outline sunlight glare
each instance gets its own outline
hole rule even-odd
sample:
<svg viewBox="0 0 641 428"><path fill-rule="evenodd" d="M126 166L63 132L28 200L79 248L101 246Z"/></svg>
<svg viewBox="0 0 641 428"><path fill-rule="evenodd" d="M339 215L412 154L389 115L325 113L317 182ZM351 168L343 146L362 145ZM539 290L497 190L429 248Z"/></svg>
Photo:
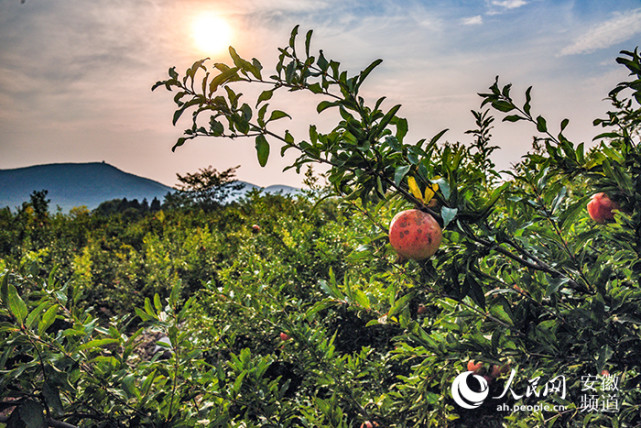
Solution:
<svg viewBox="0 0 641 428"><path fill-rule="evenodd" d="M194 19L192 26L192 35L196 46L199 50L208 55L220 54L226 50L230 44L232 35L232 30L228 23L222 18L212 13L202 13Z"/></svg>

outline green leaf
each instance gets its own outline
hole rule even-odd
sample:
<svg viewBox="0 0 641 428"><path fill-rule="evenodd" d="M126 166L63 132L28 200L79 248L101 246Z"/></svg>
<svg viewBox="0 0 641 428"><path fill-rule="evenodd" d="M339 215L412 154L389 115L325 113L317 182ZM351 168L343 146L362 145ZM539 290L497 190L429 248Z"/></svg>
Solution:
<svg viewBox="0 0 641 428"><path fill-rule="evenodd" d="M357 85L357 89L359 87L371 72L375 68L382 63L383 59L378 59L374 61L359 74L359 80Z"/></svg>
<svg viewBox="0 0 641 428"><path fill-rule="evenodd" d="M143 399L148 393L155 378L155 375L157 370L155 370L152 372L144 378L141 388L142 395Z"/></svg>
<svg viewBox="0 0 641 428"><path fill-rule="evenodd" d="M449 129L447 128L445 129L444 129L438 133L433 137L432 138L428 144L428 148L435 144Z"/></svg>
<svg viewBox="0 0 641 428"><path fill-rule="evenodd" d="M27 316L28 312L27 307L25 303L19 295L14 285L9 285L8 290L8 298L9 308L11 312L16 318L21 325Z"/></svg>
<svg viewBox="0 0 641 428"><path fill-rule="evenodd" d="M271 114L269 120L267 121L272 121L280 119L284 117L287 117L291 119L291 116L285 112L278 110L274 110Z"/></svg>
<svg viewBox="0 0 641 428"><path fill-rule="evenodd" d="M169 303L172 307L176 307L179 301L180 293L182 285L182 282L179 280L174 282L171 288L170 294L169 297Z"/></svg>
<svg viewBox="0 0 641 428"><path fill-rule="evenodd" d="M494 101L493 103L492 101L492 106L496 109L502 112L508 112L514 109L515 108L513 104L509 102L505 101Z"/></svg>
<svg viewBox="0 0 641 428"><path fill-rule="evenodd" d="M567 278L551 278L547 287L545 295L548 297L553 295L557 293L559 289L569 281Z"/></svg>
<svg viewBox="0 0 641 428"><path fill-rule="evenodd" d="M169 349L173 349L171 343L169 343L163 340L158 340L160 341L156 341L155 343L157 346Z"/></svg>
<svg viewBox="0 0 641 428"><path fill-rule="evenodd" d="M567 127L569 123L569 119L565 118L567 119L563 119L560 126L561 130L561 133Z"/></svg>
<svg viewBox="0 0 641 428"><path fill-rule="evenodd" d="M156 315L153 309L151 303L151 301L147 296L144 301L144 309L146 313L152 316L154 316Z"/></svg>
<svg viewBox="0 0 641 428"><path fill-rule="evenodd" d="M53 412L55 416L63 415L63 407L58 389L58 388L51 384L49 380L43 384L42 392L47 405Z"/></svg>
<svg viewBox="0 0 641 428"><path fill-rule="evenodd" d="M297 36L299 28L299 25L296 25L291 32L290 36L289 45L292 49L295 48L295 40Z"/></svg>
<svg viewBox="0 0 641 428"><path fill-rule="evenodd" d="M491 209L498 200L506 188L510 187L510 182L505 182L504 184L497 188L493 190L492 194L490 195L489 200L484 207L480 210L479 215L481 219L485 218L489 213Z"/></svg>
<svg viewBox="0 0 641 428"><path fill-rule="evenodd" d="M45 420L44 413L44 408L40 404L36 402L31 400L26 400L19 408L19 413L20 417L26 428L40 428L44 427L48 425Z"/></svg>
<svg viewBox="0 0 641 428"><path fill-rule="evenodd" d="M293 144L294 144L294 138L289 131L285 131L285 142L290 145Z"/></svg>
<svg viewBox="0 0 641 428"><path fill-rule="evenodd" d="M50 303L49 301L45 301L40 304L40 305L30 312L26 320L25 325L26 328L30 328L31 326L35 321L35 320L44 309Z"/></svg>
<svg viewBox="0 0 641 428"><path fill-rule="evenodd" d="M45 333L48 328L52 325L55 320L57 313L59 305L55 304L48 309L44 314L38 325L38 333L41 337Z"/></svg>
<svg viewBox="0 0 641 428"><path fill-rule="evenodd" d="M512 319L503 306L499 305L492 305L490 308L490 313L495 317L498 319L507 323L510 325L514 325L514 323Z"/></svg>
<svg viewBox="0 0 641 428"><path fill-rule="evenodd" d="M305 316L310 322L318 312L325 310L330 307L335 306L336 304L335 300L330 298L326 298L314 304L310 309L308 309L305 314Z"/></svg>
<svg viewBox="0 0 641 428"><path fill-rule="evenodd" d="M210 96L217 91L218 87L222 84L232 81L238 80L238 68L234 67L235 68L228 68L223 71L219 74L213 78L209 85L209 94Z"/></svg>
<svg viewBox="0 0 641 428"><path fill-rule="evenodd" d="M397 129L396 134L396 139L400 142L402 142L408 131L408 123L406 119L404 118L398 118L398 119L395 124Z"/></svg>
<svg viewBox="0 0 641 428"><path fill-rule="evenodd" d="M543 133L547 132L547 126L546 121L542 116L538 116L536 120L537 124L537 129L538 131Z"/></svg>
<svg viewBox="0 0 641 428"><path fill-rule="evenodd" d="M140 317L143 322L146 321L153 319L153 317L149 315L145 312L138 308L134 308L134 311L138 317Z"/></svg>
<svg viewBox="0 0 641 428"><path fill-rule="evenodd" d="M54 294L57 300L61 302L63 305L67 303L68 298L67 293L68 284L65 285L65 286L60 289L55 291Z"/></svg>
<svg viewBox="0 0 641 428"><path fill-rule="evenodd" d="M565 198L567 194L567 187L563 186L553 201L550 210L551 214L554 214L562 203Z"/></svg>
<svg viewBox="0 0 641 428"><path fill-rule="evenodd" d="M309 85L307 89L311 91L312 93L317 94L323 93L323 89L319 82L317 82L310 85Z"/></svg>
<svg viewBox="0 0 641 428"><path fill-rule="evenodd" d="M504 116L503 121L512 122L516 122L522 120L523 120L527 119L519 115L509 115L505 117Z"/></svg>
<svg viewBox="0 0 641 428"><path fill-rule="evenodd" d="M414 296L414 293L409 293L396 300L390 309L387 315L388 319L402 311L409 303L410 299Z"/></svg>
<svg viewBox="0 0 641 428"><path fill-rule="evenodd" d="M457 214L458 210L457 208L451 208L443 206L441 210L441 214L443 221L443 228L446 228L448 224L452 221L453 221Z"/></svg>
<svg viewBox="0 0 641 428"><path fill-rule="evenodd" d="M210 120L210 132L215 136L220 136L224 134L224 125L220 122L215 119L215 118L211 117Z"/></svg>
<svg viewBox="0 0 641 428"><path fill-rule="evenodd" d="M109 338L105 338L103 339L95 339L82 345L78 348L78 350L82 350L95 348L104 347L112 344L116 344L119 343L119 339Z"/></svg>
<svg viewBox="0 0 641 428"><path fill-rule="evenodd" d="M243 122L248 122L250 121L253 114L251 107L248 104L244 103L241 107L240 109L241 115Z"/></svg>
<svg viewBox="0 0 641 428"><path fill-rule="evenodd" d="M318 57L317 62L318 67L323 71L327 71L329 64L324 55L322 50L321 50Z"/></svg>
<svg viewBox="0 0 641 428"><path fill-rule="evenodd" d="M354 297L357 303L362 307L366 309L370 309L370 301L366 294L361 290L359 289L355 291L355 293Z"/></svg>
<svg viewBox="0 0 641 428"><path fill-rule="evenodd" d="M275 90L264 90L259 96L256 105L257 106L262 102L270 100L272 98L274 91Z"/></svg>
<svg viewBox="0 0 641 428"><path fill-rule="evenodd" d="M449 183L446 179L446 178L443 177L436 180L431 180L431 182L439 185L439 190L440 188L441 193L445 199L449 199L450 195L450 187Z"/></svg>
<svg viewBox="0 0 641 428"><path fill-rule="evenodd" d="M577 160L580 165L584 164L585 162L584 150L585 144L582 142L577 146L576 153Z"/></svg>
<svg viewBox="0 0 641 428"><path fill-rule="evenodd" d="M317 107L317 112L320 113L327 109L327 108L334 107L338 105L338 102L324 101L323 101L319 103Z"/></svg>
<svg viewBox="0 0 641 428"><path fill-rule="evenodd" d="M512 85L513 84L508 84L504 86L502 91L501 93L505 98L509 98L510 96L510 92Z"/></svg>
<svg viewBox="0 0 641 428"><path fill-rule="evenodd" d="M237 377L234 382L232 389L233 393L239 393L243 382L248 373L247 371L242 371Z"/></svg>
<svg viewBox="0 0 641 428"><path fill-rule="evenodd" d="M485 309L485 298L483 290L481 286L472 275L467 275L464 280L464 284L467 289L467 295L471 297L473 301L479 305L483 309Z"/></svg>
<svg viewBox="0 0 641 428"><path fill-rule="evenodd" d="M401 107L401 105L396 105L390 109L381 120L377 127L377 131L375 132L379 133L383 131L395 116L397 112Z"/></svg>
<svg viewBox="0 0 641 428"><path fill-rule="evenodd" d="M121 383L123 391L126 392L129 397L135 397L140 398L140 393L135 384L136 377L130 373L122 379Z"/></svg>
<svg viewBox="0 0 641 428"><path fill-rule="evenodd" d="M2 277L0 283L0 297L5 305L8 305L8 284L9 274L7 271Z"/></svg>
<svg viewBox="0 0 641 428"><path fill-rule="evenodd" d="M235 66L246 74L247 70L257 79L261 80L260 69L260 63L257 63L258 67L255 65L243 59L239 56L234 48L231 45L229 48L230 57L231 56Z"/></svg>
<svg viewBox="0 0 641 428"><path fill-rule="evenodd" d="M258 161L261 167L264 167L266 164L269 156L270 148L269 144L267 140L263 134L261 134L256 137L255 144L256 149L257 153Z"/></svg>
<svg viewBox="0 0 641 428"><path fill-rule="evenodd" d="M312 39L313 30L309 30L306 34L305 44L305 48L306 56L309 57L310 55L311 37Z"/></svg>
<svg viewBox="0 0 641 428"><path fill-rule="evenodd" d="M532 86L529 86L525 93L526 98L526 102L523 107L523 111L528 115L530 115L531 107L531 94Z"/></svg>
<svg viewBox="0 0 641 428"><path fill-rule="evenodd" d="M185 137L180 137L174 145L171 150L173 151L174 153L176 148L181 146L185 143L186 139Z"/></svg>
<svg viewBox="0 0 641 428"><path fill-rule="evenodd" d="M412 165L404 165L397 167L395 170L394 178L394 182L398 187L410 169Z"/></svg>
<svg viewBox="0 0 641 428"><path fill-rule="evenodd" d="M186 107L184 106L179 109L175 111L172 120L172 124L175 126L179 119L182 115L186 109Z"/></svg>

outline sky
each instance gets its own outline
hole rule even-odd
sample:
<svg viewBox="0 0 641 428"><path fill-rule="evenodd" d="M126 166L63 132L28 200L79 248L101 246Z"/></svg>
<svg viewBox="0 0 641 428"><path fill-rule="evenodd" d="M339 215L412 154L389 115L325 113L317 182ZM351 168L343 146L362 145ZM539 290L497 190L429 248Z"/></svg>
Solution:
<svg viewBox="0 0 641 428"><path fill-rule="evenodd" d="M312 50L320 49L355 74L377 58L384 60L362 88L362 95L373 104L378 97L387 96L385 107L402 104L399 114L409 120L409 141L430 137L447 128L444 140L468 143L472 137L464 133L475 126L470 111L480 108L479 92L485 92L498 75L501 83L513 83L512 95L522 100L526 88L533 85L533 113L544 115L553 131L564 117L571 120L565 134L576 143L592 144L592 137L602 131L591 126L593 120L608 111L607 92L626 77L625 69L614 61L620 50L632 50L641 43L641 0L406 0L400 1L354 0L0 0L0 170L47 163L105 161L127 172L151 178L171 186L177 184L176 173L192 172L209 165L222 170L238 165L237 178L262 186L277 184L300 186L303 176L281 170L293 160L293 153L281 159L277 142L272 143L272 154L266 167L258 166L253 140L197 139L172 152L171 147L189 125L189 117L172 127L173 95L163 90L150 91L156 81L165 79L171 66L182 72L198 59L209 57L218 62L231 61L220 43L233 45L243 58L258 58L268 70L273 70L279 47L287 44L292 27L300 25L302 35L309 29L314 31ZM535 129L524 124L501 123L498 112L492 142L502 148L494 155L497 166L507 169L530 148ZM336 118L330 113L318 116L313 108L320 99L300 94L273 101L274 105L296 114L285 126L299 139L304 139L310 122L330 130ZM218 29L229 27L229 34L214 33L215 41L205 42L206 32L195 24L205 16L216 16Z"/></svg>

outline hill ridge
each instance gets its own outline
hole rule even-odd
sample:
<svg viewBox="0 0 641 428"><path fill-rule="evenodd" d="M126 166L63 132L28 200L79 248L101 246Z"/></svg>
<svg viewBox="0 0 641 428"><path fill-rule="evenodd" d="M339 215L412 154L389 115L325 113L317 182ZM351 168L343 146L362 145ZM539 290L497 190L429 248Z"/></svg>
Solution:
<svg viewBox="0 0 641 428"><path fill-rule="evenodd" d="M47 198L51 200L50 211L55 211L58 206L65 212L76 206L86 205L90 210L96 208L100 203L108 200L125 198L152 201L154 197L162 201L167 193L175 189L152 179L126 172L106 162L66 162L32 165L24 167L0 169L0 208L8 206L12 209L21 206L23 202L29 201L32 191L48 190ZM240 197L251 189L258 188L268 192L294 193L300 189L280 184L263 187L239 180L245 187L234 199Z"/></svg>

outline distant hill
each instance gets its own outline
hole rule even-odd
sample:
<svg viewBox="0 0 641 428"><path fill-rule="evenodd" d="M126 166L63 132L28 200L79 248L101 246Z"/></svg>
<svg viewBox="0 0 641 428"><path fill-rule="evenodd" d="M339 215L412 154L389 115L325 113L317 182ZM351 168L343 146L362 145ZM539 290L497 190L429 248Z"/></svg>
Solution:
<svg viewBox="0 0 641 428"><path fill-rule="evenodd" d="M284 185L272 185L265 187L261 187L254 184L239 180L238 183L242 184L244 187L240 189L237 193L231 195L225 200L222 202L227 203L237 201L247 194L249 192L253 190L261 190L266 193L278 194L287 195L295 195L301 193L301 189L290 186Z"/></svg>
<svg viewBox="0 0 641 428"><path fill-rule="evenodd" d="M13 209L29 199L30 194L35 190L48 189L47 198L51 200L49 209L54 210L59 205L65 212L75 206L85 205L90 209L94 209L103 201L119 198L136 199L140 201L145 198L150 202L156 197L162 201L166 193L174 190L156 181L124 172L109 164L97 162L93 163L64 163L40 165L21 168L0 170L0 207L8 206Z"/></svg>
<svg viewBox="0 0 641 428"><path fill-rule="evenodd" d="M266 193L282 193L283 195L292 194L296 194L301 192L301 189L285 185L270 185L272 186L268 186L263 189Z"/></svg>
<svg viewBox="0 0 641 428"><path fill-rule="evenodd" d="M48 189L47 198L51 200L49 209L54 211L59 205L65 213L74 206L84 205L93 210L102 202L113 199L125 198L142 200L146 198L150 203L155 197L162 201L167 193L175 189L153 180L125 172L109 164L100 161L92 163L64 163L40 165L13 169L0 169L0 207L8 206L14 209L30 199L30 194L35 190ZM267 192L288 194L295 193L300 189L282 185L274 185L263 189ZM250 183L242 182L245 186L236 197L241 196L251 189L260 187Z"/></svg>

